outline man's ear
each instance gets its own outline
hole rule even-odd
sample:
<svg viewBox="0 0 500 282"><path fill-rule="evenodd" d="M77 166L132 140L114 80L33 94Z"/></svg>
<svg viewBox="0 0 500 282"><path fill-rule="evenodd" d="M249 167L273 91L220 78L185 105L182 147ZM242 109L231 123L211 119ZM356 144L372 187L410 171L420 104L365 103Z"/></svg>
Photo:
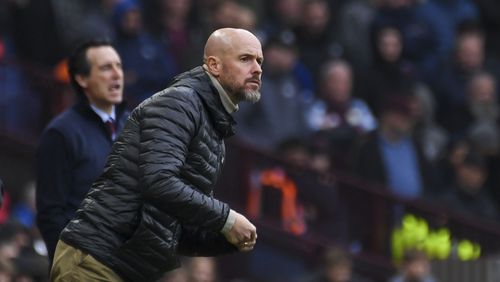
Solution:
<svg viewBox="0 0 500 282"><path fill-rule="evenodd" d="M86 88L88 83L86 77L81 75L77 75L76 74L75 79L79 85L83 88Z"/></svg>
<svg viewBox="0 0 500 282"><path fill-rule="evenodd" d="M222 65L221 67L220 61L217 57L213 56L209 56L205 61L205 65L207 66L207 71L215 77L217 77L220 75L221 69Z"/></svg>

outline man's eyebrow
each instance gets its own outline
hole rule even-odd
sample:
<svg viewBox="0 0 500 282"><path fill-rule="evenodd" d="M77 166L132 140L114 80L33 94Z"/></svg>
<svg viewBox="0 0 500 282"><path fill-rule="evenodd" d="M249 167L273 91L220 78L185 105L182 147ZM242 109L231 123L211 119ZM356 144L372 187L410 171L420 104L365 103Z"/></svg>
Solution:
<svg viewBox="0 0 500 282"><path fill-rule="evenodd" d="M250 56L248 57L262 58L262 56L252 53L243 53L239 54L239 57Z"/></svg>

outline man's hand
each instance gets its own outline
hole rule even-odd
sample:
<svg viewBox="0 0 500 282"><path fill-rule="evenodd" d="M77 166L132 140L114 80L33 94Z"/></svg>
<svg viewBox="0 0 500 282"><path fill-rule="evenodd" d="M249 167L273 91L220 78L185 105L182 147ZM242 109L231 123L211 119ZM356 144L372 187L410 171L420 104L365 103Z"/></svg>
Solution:
<svg viewBox="0 0 500 282"><path fill-rule="evenodd" d="M224 233L224 235L229 242L237 247L241 251L251 251L254 247L256 243L257 236L256 231L256 227L244 216L236 212L236 219L232 227L228 232Z"/></svg>

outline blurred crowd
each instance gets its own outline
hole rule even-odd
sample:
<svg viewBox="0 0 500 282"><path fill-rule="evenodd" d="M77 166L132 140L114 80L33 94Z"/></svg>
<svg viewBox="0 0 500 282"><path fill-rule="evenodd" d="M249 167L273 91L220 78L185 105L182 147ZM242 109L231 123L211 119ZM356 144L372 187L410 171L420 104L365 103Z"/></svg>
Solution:
<svg viewBox="0 0 500 282"><path fill-rule="evenodd" d="M498 221L500 217L500 106L497 83L500 78L500 4L492 0L240 0L39 0L35 1L8 0L0 2L0 126L7 129L18 128L38 134L53 116L72 102L64 60L74 45L90 37L110 37L122 59L125 76L125 97L130 108L167 86L176 74L201 64L204 41L213 30L222 27L239 27L253 31L262 42L264 54L261 101L255 105L242 105L235 116L238 123L237 138L254 148L282 156L295 165L311 168L321 173L336 171L350 172L368 183L375 183L401 199L421 199L432 203L437 202L450 211L474 218ZM4 273L22 273L23 258L36 260L39 267L31 268L31 279L45 275L48 268L40 258L45 254L33 222L34 210L31 193L36 188L31 184L24 188L26 198L10 204L7 193L0 217L0 282ZM51 81L62 87L44 87ZM20 259L13 265L8 261L14 257ZM210 281L193 279L184 281Z"/></svg>

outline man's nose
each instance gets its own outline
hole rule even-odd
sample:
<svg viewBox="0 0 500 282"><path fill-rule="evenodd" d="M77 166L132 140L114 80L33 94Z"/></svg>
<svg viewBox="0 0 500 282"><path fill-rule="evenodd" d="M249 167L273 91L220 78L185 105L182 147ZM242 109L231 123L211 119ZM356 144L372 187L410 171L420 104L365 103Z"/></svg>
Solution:
<svg viewBox="0 0 500 282"><path fill-rule="evenodd" d="M122 77L123 77L123 72L122 68L118 66L114 66L113 69L113 77L117 78Z"/></svg>
<svg viewBox="0 0 500 282"><path fill-rule="evenodd" d="M255 60L252 73L254 73L261 74L262 72L262 68L261 64L256 61Z"/></svg>

